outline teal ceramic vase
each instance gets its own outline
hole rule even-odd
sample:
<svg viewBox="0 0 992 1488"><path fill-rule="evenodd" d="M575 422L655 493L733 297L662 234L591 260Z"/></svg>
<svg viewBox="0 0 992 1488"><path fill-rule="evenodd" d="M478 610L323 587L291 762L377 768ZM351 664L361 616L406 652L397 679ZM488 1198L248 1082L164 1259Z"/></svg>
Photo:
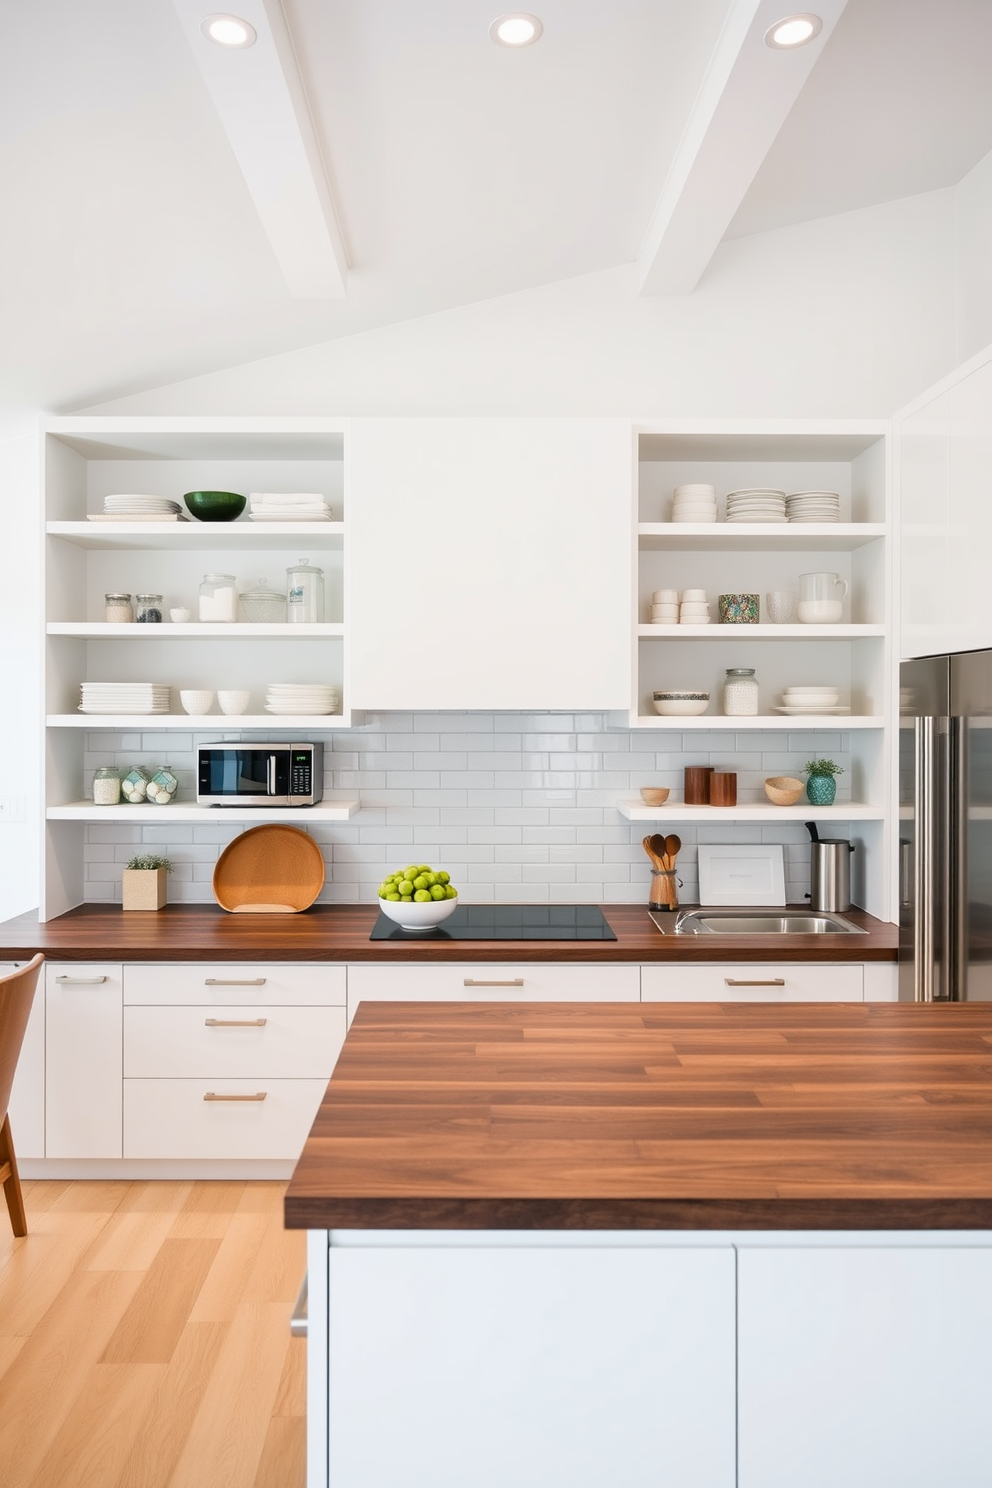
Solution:
<svg viewBox="0 0 992 1488"><path fill-rule="evenodd" d="M834 803L836 792L836 781L833 776L818 774L810 774L807 781L806 792L809 802L818 806L828 806Z"/></svg>

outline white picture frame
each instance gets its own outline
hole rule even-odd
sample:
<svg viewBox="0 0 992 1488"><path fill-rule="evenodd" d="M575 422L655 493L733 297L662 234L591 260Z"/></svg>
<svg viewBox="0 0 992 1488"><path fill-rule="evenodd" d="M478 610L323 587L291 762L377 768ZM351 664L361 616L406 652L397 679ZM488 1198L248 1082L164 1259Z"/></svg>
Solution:
<svg viewBox="0 0 992 1488"><path fill-rule="evenodd" d="M782 844L753 844L699 845L698 853L699 893L702 906L785 906L784 850Z"/></svg>

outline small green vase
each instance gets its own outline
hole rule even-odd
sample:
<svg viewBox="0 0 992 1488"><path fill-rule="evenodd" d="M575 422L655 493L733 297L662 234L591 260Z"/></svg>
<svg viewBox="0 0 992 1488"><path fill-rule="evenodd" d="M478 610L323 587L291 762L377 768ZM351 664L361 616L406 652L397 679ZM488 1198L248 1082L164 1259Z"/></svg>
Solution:
<svg viewBox="0 0 992 1488"><path fill-rule="evenodd" d="M810 803L820 806L828 806L834 803L836 792L836 779L832 776L817 774L812 774L807 778L806 793Z"/></svg>

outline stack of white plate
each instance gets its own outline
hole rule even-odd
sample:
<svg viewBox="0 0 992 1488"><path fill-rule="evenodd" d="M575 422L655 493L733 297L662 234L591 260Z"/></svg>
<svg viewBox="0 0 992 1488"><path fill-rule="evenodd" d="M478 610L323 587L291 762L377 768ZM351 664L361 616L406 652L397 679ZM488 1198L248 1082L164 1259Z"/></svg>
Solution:
<svg viewBox="0 0 992 1488"><path fill-rule="evenodd" d="M170 690L168 685L145 683L110 683L82 682L79 710L87 714L167 714L170 709Z"/></svg>
<svg viewBox="0 0 992 1488"><path fill-rule="evenodd" d="M675 486L673 494L672 521L684 523L711 523L717 521L717 502L715 488L711 485L703 483L691 483Z"/></svg>
<svg viewBox="0 0 992 1488"><path fill-rule="evenodd" d="M265 709L271 713L281 715L326 715L336 711L340 702L340 693L336 687L322 684L310 684L272 683L267 686Z"/></svg>
<svg viewBox="0 0 992 1488"><path fill-rule="evenodd" d="M786 688L782 694L783 704L775 710L792 715L841 714L850 712L850 708L838 705L839 689L834 687L807 685Z"/></svg>
<svg viewBox="0 0 992 1488"><path fill-rule="evenodd" d="M728 493L727 498L727 522L756 523L784 522L786 518L786 492L765 488L748 488Z"/></svg>
<svg viewBox="0 0 992 1488"><path fill-rule="evenodd" d="M183 512L179 502L153 495L131 494L111 494L104 497L104 514L124 519L130 516L153 517L166 516L171 517Z"/></svg>
<svg viewBox="0 0 992 1488"><path fill-rule="evenodd" d="M840 522L840 497L838 493L823 491L808 491L789 494L786 499L786 514L788 522Z"/></svg>

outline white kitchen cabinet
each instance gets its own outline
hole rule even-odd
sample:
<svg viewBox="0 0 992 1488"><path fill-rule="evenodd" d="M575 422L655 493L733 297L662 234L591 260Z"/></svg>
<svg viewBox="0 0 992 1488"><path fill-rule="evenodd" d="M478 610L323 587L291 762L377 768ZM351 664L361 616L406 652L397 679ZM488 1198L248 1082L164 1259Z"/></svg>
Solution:
<svg viewBox="0 0 992 1488"><path fill-rule="evenodd" d="M988 1430L988 1385L992 1372L992 1248L942 1246L936 1233L931 1243L759 1248L744 1244L738 1253L739 1488L931 1488L938 1482L956 1488L986 1488L992 1480L992 1438Z"/></svg>
<svg viewBox="0 0 992 1488"><path fill-rule="evenodd" d="M514 963L448 963L392 964L361 963L348 967L349 1024L361 1001L419 1001L598 1002L639 1001L640 991L640 969L635 965L573 965L524 962Z"/></svg>
<svg viewBox="0 0 992 1488"><path fill-rule="evenodd" d="M659 1488L732 1488L735 1482L734 1251L728 1244L698 1250L652 1247L648 1236L638 1248L581 1245L501 1246L495 1236L480 1244L437 1244L432 1234L420 1232L406 1245L330 1246L328 1307L321 1318L310 1309L310 1358L323 1345L329 1379L323 1400L315 1400L312 1385L324 1371L312 1367L308 1417L326 1420L324 1465L312 1430L308 1488L467 1488L564 1488Z"/></svg>
<svg viewBox="0 0 992 1488"><path fill-rule="evenodd" d="M45 1122L45 995L44 972L42 968L16 1068L8 1108L16 1155L20 1159L44 1158ZM23 962L0 963L0 975L6 975L27 963Z"/></svg>
<svg viewBox="0 0 992 1488"><path fill-rule="evenodd" d="M124 1082L124 1157L130 1160L295 1162L301 1151L327 1084L327 1079L285 1079L242 1076L231 1080L214 1076L209 1079L130 1079Z"/></svg>
<svg viewBox="0 0 992 1488"><path fill-rule="evenodd" d="M626 707L630 688L626 620L630 607L631 436L629 422L619 419L398 418L354 420L352 441L353 703L361 709L613 709Z"/></svg>
<svg viewBox="0 0 992 1488"><path fill-rule="evenodd" d="M728 963L671 963L646 965L641 968L641 998L644 1003L655 1002L861 1002L864 998L863 968L860 964L824 963Z"/></svg>
<svg viewBox="0 0 992 1488"><path fill-rule="evenodd" d="M322 418L204 418L81 416L46 421L42 473L45 520L45 664L44 668L46 845L41 902L42 919L62 913L84 899L83 855L87 822L216 822L216 812L196 807L192 770L180 770L180 791L172 807L126 809L94 806L91 796L92 761L86 761L86 735L103 730L161 737L161 758L168 763L171 737L182 733L181 752L189 754L191 736L238 738L247 730L311 737L351 724L345 421ZM319 523L251 522L246 514L233 523L93 521L108 494L130 491L179 499L190 489L321 491L332 505L334 520ZM287 568L305 555L325 571L325 621L319 624L198 623L198 587L205 572L232 572L240 592L261 578L284 590ZM84 715L78 711L81 680L165 682L172 689L170 712L160 715ZM342 710L333 716L275 717L263 710L266 685L270 682L332 682L342 694ZM104 621L104 594L109 591L162 593L163 623L116 625ZM187 716L180 707L179 689L248 689L249 712L235 716L221 715L216 701L209 715ZM325 778L325 799L309 819L322 822L348 819L357 803L334 800L333 779ZM167 612L180 604L192 612L192 622L174 625ZM226 820L274 820L279 814L270 810Z"/></svg>
<svg viewBox="0 0 992 1488"><path fill-rule="evenodd" d="M45 966L46 1044L46 1158L73 1159L109 1159L122 1157L122 1082L123 970L120 964L47 962Z"/></svg>

